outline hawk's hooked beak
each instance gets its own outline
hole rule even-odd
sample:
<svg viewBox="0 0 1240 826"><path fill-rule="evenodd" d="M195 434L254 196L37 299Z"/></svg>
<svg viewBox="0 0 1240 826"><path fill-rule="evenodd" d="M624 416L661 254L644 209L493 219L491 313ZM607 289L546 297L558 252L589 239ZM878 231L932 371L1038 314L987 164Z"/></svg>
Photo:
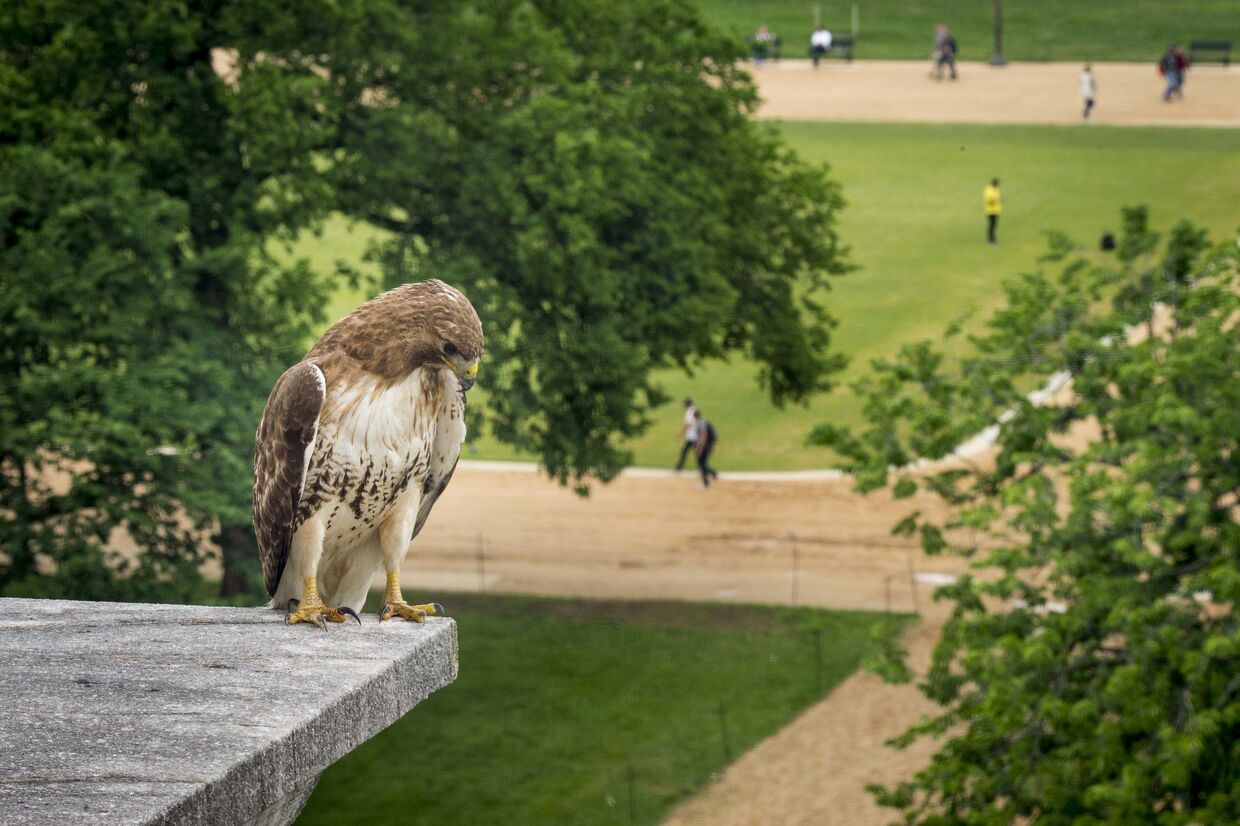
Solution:
<svg viewBox="0 0 1240 826"><path fill-rule="evenodd" d="M463 390L468 390L474 385L479 367L479 363L477 359L472 361L467 364L460 364L444 356L443 361L457 376L459 382Z"/></svg>

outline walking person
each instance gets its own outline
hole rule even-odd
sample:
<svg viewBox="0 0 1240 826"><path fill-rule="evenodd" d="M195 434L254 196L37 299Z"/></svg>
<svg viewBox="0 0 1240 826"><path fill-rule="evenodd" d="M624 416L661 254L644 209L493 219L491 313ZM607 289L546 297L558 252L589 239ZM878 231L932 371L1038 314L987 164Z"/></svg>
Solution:
<svg viewBox="0 0 1240 826"><path fill-rule="evenodd" d="M686 460L691 451L696 451L698 438L698 428L697 421L698 411L691 398L685 398L683 403L685 408L682 431L683 443L674 471L682 470Z"/></svg>
<svg viewBox="0 0 1240 826"><path fill-rule="evenodd" d="M933 76L937 81L942 79L944 66L949 67L951 80L957 80L956 57L958 50L958 43L946 25L941 23L935 26L936 33L934 47L933 57L935 64Z"/></svg>
<svg viewBox="0 0 1240 826"><path fill-rule="evenodd" d="M1182 99L1186 73L1189 64L1187 58L1177 44L1171 44L1161 59L1159 65L1159 70L1166 80L1166 86L1163 97L1164 102L1170 102L1173 96Z"/></svg>
<svg viewBox="0 0 1240 826"><path fill-rule="evenodd" d="M701 489L705 490L709 487L711 480L718 478L718 473L708 463L717 441L717 432L712 423L705 419L700 412L695 410L695 417L697 424L697 438L696 449L697 461L702 480Z"/></svg>
<svg viewBox="0 0 1240 826"><path fill-rule="evenodd" d="M1091 120L1091 113L1095 103L1097 92L1097 84L1091 68L1091 64L1085 64L1083 72L1080 79L1080 85L1081 93L1084 103L1084 107L1082 116L1084 122L1089 123Z"/></svg>
<svg viewBox="0 0 1240 826"><path fill-rule="evenodd" d="M1002 209L1002 198L999 187L999 179L994 178L984 190L983 195L983 204L988 226L987 233L988 243L992 245L997 243L996 233L997 225Z"/></svg>

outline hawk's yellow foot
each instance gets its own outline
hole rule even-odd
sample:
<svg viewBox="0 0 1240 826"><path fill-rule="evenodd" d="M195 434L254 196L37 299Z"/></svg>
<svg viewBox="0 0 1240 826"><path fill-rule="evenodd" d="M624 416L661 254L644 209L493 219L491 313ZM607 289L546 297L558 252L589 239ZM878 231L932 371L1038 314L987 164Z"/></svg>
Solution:
<svg viewBox="0 0 1240 826"><path fill-rule="evenodd" d="M441 615L445 612L443 606L438 603L431 603L411 605L404 600L400 589L398 572L392 572L387 575L387 585L379 612L379 620L383 621L398 616L420 623L424 622L427 616Z"/></svg>
<svg viewBox="0 0 1240 826"><path fill-rule="evenodd" d="M331 608L325 605L317 593L316 576L310 576L305 578L304 589L304 596L303 600L289 599L285 621L288 625L305 622L326 630L325 622L343 623L351 617L361 624L360 618L354 610L348 607Z"/></svg>

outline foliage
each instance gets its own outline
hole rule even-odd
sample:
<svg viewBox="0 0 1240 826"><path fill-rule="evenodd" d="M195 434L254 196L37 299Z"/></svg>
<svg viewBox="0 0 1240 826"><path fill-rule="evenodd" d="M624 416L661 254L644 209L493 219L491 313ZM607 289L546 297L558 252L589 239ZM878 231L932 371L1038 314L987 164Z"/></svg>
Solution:
<svg viewBox="0 0 1240 826"><path fill-rule="evenodd" d="M245 588L253 540L248 525L249 459L258 412L276 374L297 359L326 299L328 275L274 255L333 210L393 233L373 251L387 285L428 276L444 276L472 294L490 332L493 425L502 438L536 452L561 481L612 477L629 458L617 441L641 431L659 394L648 377L655 366L687 366L740 349L753 356L775 401L799 400L824 387L841 361L827 352L831 320L809 296L844 267L832 222L841 198L822 172L799 164L771 133L750 123L754 86L734 65L735 47L706 27L693 9L671 0L648 0L613 8L585 2L346 2L193 4L124 0L82 5L35 0L0 14L0 143L9 204L5 254L25 271L5 283L13 314L25 306L19 287L41 279L54 294L86 278L95 315L47 299L24 333L30 341L107 337L108 360L96 364L86 350L12 346L4 371L25 394L12 418L26 431L1 459L9 485L5 518L26 549L0 561L0 577L11 582L33 573L40 555L62 563L87 548L65 532L62 515L36 512L48 495L28 486L45 461L73 471L71 490L57 502L91 527L88 552L99 558L111 527L128 526L144 554L192 561L186 530L209 531L224 551L227 592ZM94 276L93 253L56 234L57 210L82 211L93 190L68 187L41 213L31 186L37 160L89 177L115 168L132 189L113 230L133 235L144 210L159 207L167 230L142 241L110 238L97 254L130 260L125 280ZM73 383L108 384L119 371L142 392L108 408ZM151 530L135 530L137 514L102 506L128 485L150 504ZM54 416L65 407L103 422L86 437ZM23 244L63 245L55 266L38 268ZM149 457L134 473L109 457L128 452ZM126 304L122 286L169 293Z"/></svg>
<svg viewBox="0 0 1240 826"><path fill-rule="evenodd" d="M178 496L187 494L196 467L186 456L163 456L150 448L192 434L196 424L182 403L201 374L181 367L197 362L191 345L166 346L193 323L191 293L171 277L178 230L186 216L179 203L141 188L135 168L113 163L92 169L29 147L3 153L11 172L0 179L0 220L8 235L0 252L0 326L5 332L0 344L0 499L5 517L0 520L0 544L8 557L0 567L0 586L11 592L39 592L40 582L15 583L40 567L54 567L55 577L46 587L80 596L105 596L121 588L101 550L116 525L124 524L136 542L161 550L139 561L149 569L134 584L163 576L177 577L179 566L198 559L196 536L176 518ZM149 392L153 378L163 392Z"/></svg>
<svg viewBox="0 0 1240 826"><path fill-rule="evenodd" d="M325 282L301 265L278 266L263 253L266 239L291 235L327 207L311 153L323 140L312 114L326 81L304 71L255 72L228 84L212 67L214 45L259 41L274 62L280 60L283 17L270 9L265 29L256 34L234 4L206 11L175 2L49 3L8 4L0 18L0 172L4 273L0 304L5 332L0 373L4 383L3 508L0 526L9 553L0 559L0 588L13 592L95 597L147 597L194 592L203 540L209 533L224 549L231 591L243 587L250 547L249 485L253 432L265 393L284 366L297 359L327 291ZM137 554L109 560L104 550L119 530L133 540ZM54 572L52 583L31 577Z"/></svg>
<svg viewBox="0 0 1240 826"><path fill-rule="evenodd" d="M838 684L878 647L869 630L877 627L881 640L894 636L909 617L797 608L667 602L584 601L459 594L446 601L460 627L461 669L457 682L327 769L299 821L301 825L375 821L395 814L407 822L475 824L655 824L677 802L693 793L727 764L717 708L723 703L730 755L737 756L783 726L817 698L813 628L822 631L824 692ZM627 768L634 768L634 820L630 822Z"/></svg>
<svg viewBox="0 0 1240 826"><path fill-rule="evenodd" d="M1049 823L1234 823L1240 816L1235 791L1240 780L1240 676L1235 605L1240 596L1240 532L1235 519L1240 478L1234 450L1240 426L1240 256L1231 242L1206 255L1205 233L1181 222L1161 245L1148 228L1146 211L1126 209L1116 261L1100 267L1076 258L1061 237L1045 260L1064 266L1058 277L1029 273L1006 285L1007 303L973 342L978 353L952 368L930 343L909 345L860 384L869 427L859 432L824 426L816 435L845 455L863 490L893 484L897 497L925 487L953 506L953 518L939 525L913 513L897 530L920 535L927 553L961 552L973 561L973 572L938 594L955 605L922 689L945 710L904 737L938 734L946 738L930 765L909 781L880 792L883 803L902 808L909 823L991 823L1027 820ZM1002 421L995 458L917 475L897 470L917 456L939 457L994 420ZM1057 369L1072 373L1070 398L1042 407L1030 402L1024 391Z"/></svg>
<svg viewBox="0 0 1240 826"><path fill-rule="evenodd" d="M392 233L372 253L383 264L385 285L432 274L461 285L479 307L488 337L484 377L491 428L501 441L534 453L561 482L611 477L632 458L624 442L647 429L649 409L665 399L651 378L655 367L689 368L739 349L758 365L757 378L778 405L823 390L842 360L827 353L831 320L816 300L827 275L844 271L833 219L841 203L837 187L784 149L774 133L748 120L757 98L749 78L734 67L735 47L704 25L693 9L665 0L604 4L582 2L487 3L484 13L438 13L432 25L404 26L406 52L423 56L416 71L372 75L366 85L383 104L350 112L351 128L332 173L345 212Z"/></svg>

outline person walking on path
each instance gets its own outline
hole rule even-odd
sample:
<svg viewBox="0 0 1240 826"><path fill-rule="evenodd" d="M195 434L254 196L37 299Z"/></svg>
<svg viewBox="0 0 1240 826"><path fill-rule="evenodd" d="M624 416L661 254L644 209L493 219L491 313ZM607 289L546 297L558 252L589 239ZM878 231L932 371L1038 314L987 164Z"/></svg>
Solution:
<svg viewBox="0 0 1240 826"><path fill-rule="evenodd" d="M819 25L811 35L811 42L810 53L814 68L818 69L820 59L827 54L832 42L832 34L823 26Z"/></svg>
<svg viewBox="0 0 1240 826"><path fill-rule="evenodd" d="M1163 97L1164 102L1170 102L1173 96L1182 99L1186 73L1189 65L1187 58L1177 44L1171 44L1160 61L1159 70L1166 80L1166 86Z"/></svg>
<svg viewBox="0 0 1240 826"><path fill-rule="evenodd" d="M718 478L718 474L708 463L717 441L717 432L712 423L705 419L700 412L695 410L695 417L697 424L697 436L696 449L697 461L702 480L701 489L705 490L709 487L711 480Z"/></svg>
<svg viewBox="0 0 1240 826"><path fill-rule="evenodd" d="M696 451L698 438L697 417L697 409L691 398L685 398L683 403L685 408L682 431L683 443L675 468L676 472L682 470L686 460L691 451Z"/></svg>
<svg viewBox="0 0 1240 826"><path fill-rule="evenodd" d="M1097 92L1097 84L1091 68L1091 64L1085 64L1084 68L1080 81L1081 94L1084 102L1083 119L1086 123L1091 122L1091 113L1095 103Z"/></svg>
<svg viewBox="0 0 1240 826"><path fill-rule="evenodd" d="M984 188L983 197L984 211L987 217L988 228L987 233L988 243L992 245L997 244L996 233L998 220L1002 210L1002 199L999 187L999 179L994 178L988 186Z"/></svg>
<svg viewBox="0 0 1240 826"><path fill-rule="evenodd" d="M949 67L951 80L957 80L956 58L958 47L957 41L951 33L949 28L944 24L940 23L935 26L936 33L933 56L935 63L933 76L937 81L942 79L944 66Z"/></svg>

